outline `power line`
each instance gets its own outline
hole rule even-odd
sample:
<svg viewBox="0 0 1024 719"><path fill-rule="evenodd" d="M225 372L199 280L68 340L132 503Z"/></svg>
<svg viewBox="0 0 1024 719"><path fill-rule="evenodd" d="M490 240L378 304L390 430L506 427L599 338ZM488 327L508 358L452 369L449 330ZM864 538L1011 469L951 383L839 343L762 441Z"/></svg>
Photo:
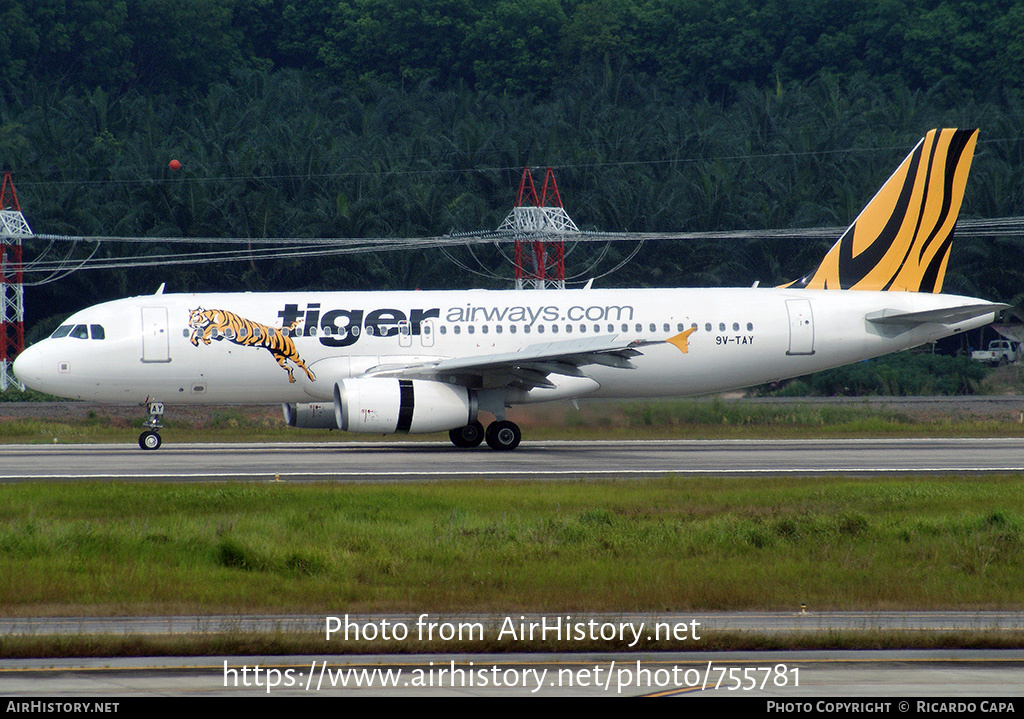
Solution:
<svg viewBox="0 0 1024 719"><path fill-rule="evenodd" d="M495 244L499 246L525 237L523 232L481 231L426 237L374 238L334 237L148 237L63 235L37 234L24 239L29 242L100 244L105 243L163 245L228 245L235 249L166 253L142 256L116 257L96 257L94 252L90 258L28 262L24 268L25 273L49 273L51 277L27 284L42 284L62 277L72 268L78 270L121 269L210 262L231 262L323 257L362 253L374 253ZM557 238L565 242L608 243L612 242L693 241L797 240L805 242L838 239L845 227L815 227L760 230L681 232L593 232L559 233ZM966 238L995 236L1008 237L1024 237L1024 216L985 219L963 219L957 225L957 235ZM524 238L531 240L541 239L542 232Z"/></svg>
<svg viewBox="0 0 1024 719"><path fill-rule="evenodd" d="M343 155L340 160L365 165L380 159L430 162L434 166L414 169L362 170L344 170L320 172L290 172L254 174L240 174L133 177L112 177L104 179L77 178L54 180L37 180L21 179L18 184L23 187L41 187L67 185L81 186L110 184L114 185L161 184L256 181L319 181L352 178L466 174L516 173L522 166L497 165L466 167L440 167L436 164L456 153L450 149L443 150L400 153L396 156L384 156L379 154L357 153ZM573 170L624 167L691 164L837 155L885 153L905 149L904 144L890 146L868 147L850 147L825 150L784 150L742 154L684 157L671 157L583 162L549 162L544 165L557 170ZM123 172L151 172L164 169L161 164L121 165L116 170ZM979 139L978 144L1004 145L1022 142L1024 136ZM591 142L580 143L578 147L584 149L601 146L599 139ZM66 176L69 171L66 167L45 169ZM269 164L286 165L289 160L277 160Z"/></svg>

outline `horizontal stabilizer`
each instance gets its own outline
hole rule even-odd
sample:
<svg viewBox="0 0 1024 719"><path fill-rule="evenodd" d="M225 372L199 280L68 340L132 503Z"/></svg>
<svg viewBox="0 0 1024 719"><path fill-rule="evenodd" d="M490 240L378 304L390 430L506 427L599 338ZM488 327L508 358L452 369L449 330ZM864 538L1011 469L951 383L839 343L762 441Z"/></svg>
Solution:
<svg viewBox="0 0 1024 719"><path fill-rule="evenodd" d="M866 320L879 325L917 325L930 323L951 324L1007 309L1010 305L995 303L981 303L913 312L892 309L886 309L871 313L866 316Z"/></svg>

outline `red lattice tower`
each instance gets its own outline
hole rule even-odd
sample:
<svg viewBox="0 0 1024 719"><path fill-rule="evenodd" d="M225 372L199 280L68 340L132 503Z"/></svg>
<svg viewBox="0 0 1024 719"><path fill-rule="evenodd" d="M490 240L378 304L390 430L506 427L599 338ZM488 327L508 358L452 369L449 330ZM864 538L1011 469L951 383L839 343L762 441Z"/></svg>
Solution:
<svg viewBox="0 0 1024 719"><path fill-rule="evenodd" d="M0 292L2 303L2 317L0 323L0 392L12 385L24 388L13 374L12 367L13 359L24 347L24 308L22 239L33 234L21 211L10 172L5 172L0 190Z"/></svg>
<svg viewBox="0 0 1024 719"><path fill-rule="evenodd" d="M580 232L564 210L552 169L547 167L539 198L529 168L524 168L516 201L516 205L498 229L515 232L514 265L517 290L530 286L540 290L549 287L565 289L564 242L559 235Z"/></svg>

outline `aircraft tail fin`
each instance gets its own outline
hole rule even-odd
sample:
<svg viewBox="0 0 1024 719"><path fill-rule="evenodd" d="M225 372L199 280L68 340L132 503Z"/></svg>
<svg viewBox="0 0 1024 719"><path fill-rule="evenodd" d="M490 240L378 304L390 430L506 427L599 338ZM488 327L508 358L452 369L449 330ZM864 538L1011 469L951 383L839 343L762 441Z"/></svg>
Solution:
<svg viewBox="0 0 1024 719"><path fill-rule="evenodd" d="M813 289L845 289L932 292L941 292L954 231L977 139L977 129L941 129L928 132L834 245L814 272L789 286Z"/></svg>

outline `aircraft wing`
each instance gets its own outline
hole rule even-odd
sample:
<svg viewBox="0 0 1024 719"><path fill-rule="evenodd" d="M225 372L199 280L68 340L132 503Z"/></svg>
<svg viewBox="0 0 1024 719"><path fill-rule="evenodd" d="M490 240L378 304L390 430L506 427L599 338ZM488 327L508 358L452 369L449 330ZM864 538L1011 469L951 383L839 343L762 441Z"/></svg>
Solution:
<svg viewBox="0 0 1024 719"><path fill-rule="evenodd" d="M886 309L868 314L865 318L870 322L881 325L894 325L913 326L929 323L951 324L1007 309L1010 305L998 303L976 303L954 307L912 312L892 309Z"/></svg>
<svg viewBox="0 0 1024 719"><path fill-rule="evenodd" d="M623 340L614 335L555 341L527 346L522 351L446 359L409 365L382 365L369 369L367 375L413 378L455 380L460 384L484 388L512 386L527 390L540 387L551 388L555 386L547 377L549 373L577 377L585 376L579 368L588 365L601 365L624 369L636 369L629 359L641 354L639 347L661 343L665 340Z"/></svg>

